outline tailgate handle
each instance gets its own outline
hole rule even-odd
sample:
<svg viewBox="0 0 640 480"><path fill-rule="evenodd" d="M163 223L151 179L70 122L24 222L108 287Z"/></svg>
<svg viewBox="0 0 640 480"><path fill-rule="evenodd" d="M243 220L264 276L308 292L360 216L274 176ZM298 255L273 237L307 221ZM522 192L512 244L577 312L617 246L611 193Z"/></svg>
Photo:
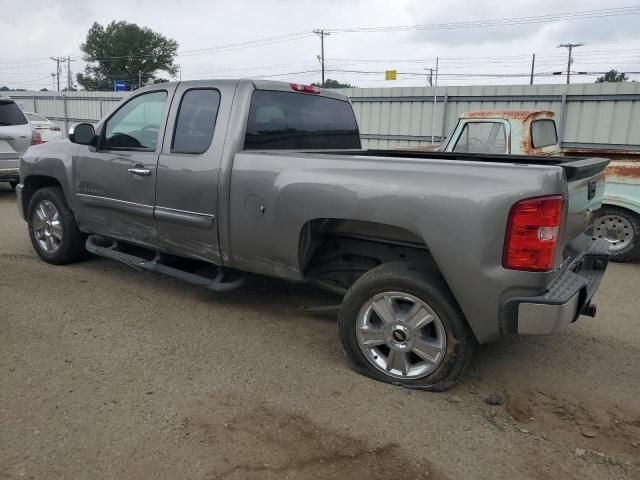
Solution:
<svg viewBox="0 0 640 480"><path fill-rule="evenodd" d="M588 200L590 200L594 198L596 193L597 181L595 180L590 180L588 183Z"/></svg>

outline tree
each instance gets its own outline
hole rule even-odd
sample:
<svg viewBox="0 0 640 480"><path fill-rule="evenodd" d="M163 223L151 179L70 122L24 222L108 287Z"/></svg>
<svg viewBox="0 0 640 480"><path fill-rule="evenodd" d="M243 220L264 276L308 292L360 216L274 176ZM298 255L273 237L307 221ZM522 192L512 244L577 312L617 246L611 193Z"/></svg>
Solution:
<svg viewBox="0 0 640 480"><path fill-rule="evenodd" d="M43 88L39 90L42 92L46 92L49 90L47 88Z"/></svg>
<svg viewBox="0 0 640 480"><path fill-rule="evenodd" d="M324 88L330 88L334 89L343 88L357 88L356 86L346 83L342 83L336 80L330 79L327 78L324 83L324 86L319 83L312 83L312 85Z"/></svg>
<svg viewBox="0 0 640 480"><path fill-rule="evenodd" d="M163 71L171 75L176 75L178 68L174 61L178 47L178 43L146 27L141 27L136 24L123 21L113 21L105 27L96 22L89 30L85 41L80 47L84 54L82 59L88 63L83 73L77 74L77 82L87 90L113 90L113 80L125 80L129 89L134 89L152 82L156 79L156 72Z"/></svg>
<svg viewBox="0 0 640 480"><path fill-rule="evenodd" d="M625 82L629 80L625 72L619 72L613 69L604 74L604 76L598 77L595 81L595 83L616 82Z"/></svg>

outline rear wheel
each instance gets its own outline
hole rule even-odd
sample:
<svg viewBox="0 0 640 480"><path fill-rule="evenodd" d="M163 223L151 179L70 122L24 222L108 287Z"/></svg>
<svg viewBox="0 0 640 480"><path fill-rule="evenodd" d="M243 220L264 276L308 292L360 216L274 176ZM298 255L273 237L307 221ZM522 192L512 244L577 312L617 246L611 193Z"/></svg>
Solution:
<svg viewBox="0 0 640 480"><path fill-rule="evenodd" d="M640 258L640 216L630 211L623 208L610 206L605 206L599 210L599 214L594 225L594 238L605 238L610 243L610 257L612 261L621 262L633 261Z"/></svg>
<svg viewBox="0 0 640 480"><path fill-rule="evenodd" d="M405 263L394 262L382 265L370 271L357 280L345 296L338 315L339 332L345 353L353 368L358 372L378 380L407 387L436 391L446 390L456 384L470 359L475 345L475 340L460 309L440 274L434 271L425 271Z"/></svg>
<svg viewBox="0 0 640 480"><path fill-rule="evenodd" d="M29 204L27 219L30 239L35 250L44 261L54 264L66 264L82 259L86 254L84 243L84 235L79 231L73 214L67 205L61 187L46 187L35 192Z"/></svg>

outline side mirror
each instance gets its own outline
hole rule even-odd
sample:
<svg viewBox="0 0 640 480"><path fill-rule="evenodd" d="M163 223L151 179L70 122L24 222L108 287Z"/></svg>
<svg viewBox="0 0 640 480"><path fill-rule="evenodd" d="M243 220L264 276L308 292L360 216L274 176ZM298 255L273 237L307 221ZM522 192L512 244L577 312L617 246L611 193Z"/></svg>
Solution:
<svg viewBox="0 0 640 480"><path fill-rule="evenodd" d="M74 143L84 145L93 145L95 141L95 131L93 125L86 123L81 123L74 126L69 132L69 140Z"/></svg>

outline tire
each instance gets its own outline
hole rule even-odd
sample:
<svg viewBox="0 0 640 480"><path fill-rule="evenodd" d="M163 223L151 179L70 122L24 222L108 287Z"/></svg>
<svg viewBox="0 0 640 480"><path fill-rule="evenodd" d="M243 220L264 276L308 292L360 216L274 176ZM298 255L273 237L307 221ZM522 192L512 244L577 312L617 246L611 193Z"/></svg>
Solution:
<svg viewBox="0 0 640 480"><path fill-rule="evenodd" d="M28 211L28 230L32 245L40 258L49 263L59 265L72 263L83 259L86 255L86 250L84 245L85 237L78 229L73 213L69 208L64 197L61 187L47 187L38 190L34 193L30 201Z"/></svg>
<svg viewBox="0 0 640 480"><path fill-rule="evenodd" d="M17 184L18 186L18 181L9 181L9 184L13 191L14 189L15 191Z"/></svg>
<svg viewBox="0 0 640 480"><path fill-rule="evenodd" d="M598 216L594 223L594 238L606 238L610 243L610 259L615 262L628 262L640 259L640 215L624 208L612 206L603 206L598 212Z"/></svg>
<svg viewBox="0 0 640 480"><path fill-rule="evenodd" d="M419 268L403 262L392 262L380 266L368 272L358 279L345 295L338 314L338 329L343 348L351 367L360 373L377 380L409 388L433 391L444 391L455 385L462 375L472 356L476 341L458 305L441 275L436 271ZM383 321L383 315L377 314L378 305L391 305L391 309L397 316L391 315L394 321ZM418 313L411 319L412 308ZM424 348L425 341L430 348Z"/></svg>

